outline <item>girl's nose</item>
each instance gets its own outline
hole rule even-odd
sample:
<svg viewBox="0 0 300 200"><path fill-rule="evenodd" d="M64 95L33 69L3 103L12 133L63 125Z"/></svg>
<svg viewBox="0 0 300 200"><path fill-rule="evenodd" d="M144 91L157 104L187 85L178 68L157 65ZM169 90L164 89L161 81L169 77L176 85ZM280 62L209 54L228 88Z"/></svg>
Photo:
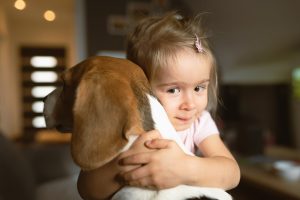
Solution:
<svg viewBox="0 0 300 200"><path fill-rule="evenodd" d="M192 94L184 94L182 99L181 108L181 109L188 110L193 110L195 107L195 103L194 98Z"/></svg>

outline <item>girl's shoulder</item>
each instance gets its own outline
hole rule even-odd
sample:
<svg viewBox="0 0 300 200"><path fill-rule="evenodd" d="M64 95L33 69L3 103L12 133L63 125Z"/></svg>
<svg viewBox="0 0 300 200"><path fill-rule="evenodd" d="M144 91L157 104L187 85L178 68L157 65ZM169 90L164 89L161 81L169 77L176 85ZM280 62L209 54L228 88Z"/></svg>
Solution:
<svg viewBox="0 0 300 200"><path fill-rule="evenodd" d="M211 116L211 114L206 110L204 110L199 116L196 120L194 124L194 125L199 126L201 126L202 124L202 126L206 123L211 121L214 122L214 121Z"/></svg>
<svg viewBox="0 0 300 200"><path fill-rule="evenodd" d="M207 125L208 124L215 124L214 120L212 119L211 115L208 111L204 110L193 123L190 128L187 129L182 131L178 131L178 133L183 134L187 134L192 133L194 134L200 131L201 132Z"/></svg>
<svg viewBox="0 0 300 200"><path fill-rule="evenodd" d="M199 116L194 124L194 139L196 144L198 144L202 141L207 137L211 135L218 134L219 134L219 131L217 127L215 122L208 111L203 111L201 115Z"/></svg>

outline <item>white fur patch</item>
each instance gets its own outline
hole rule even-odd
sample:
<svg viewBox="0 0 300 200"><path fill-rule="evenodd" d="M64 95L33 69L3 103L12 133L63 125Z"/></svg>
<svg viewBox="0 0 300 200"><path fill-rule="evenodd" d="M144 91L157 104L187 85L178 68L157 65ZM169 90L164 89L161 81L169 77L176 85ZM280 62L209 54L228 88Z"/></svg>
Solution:
<svg viewBox="0 0 300 200"><path fill-rule="evenodd" d="M192 186L182 185L173 188L161 190L158 191L140 188L134 187L125 187L118 191L112 198L112 200L182 200L190 198L195 198L204 196L209 197L214 199L225 200L232 200L232 197L228 193L221 189L215 188L208 188ZM156 98L150 95L147 95L150 104L152 117L154 121L155 127L161 134L163 138L168 139L174 140L182 149L186 154L193 155L190 151L186 149L183 143L177 134L175 129L170 122L166 113L162 105L158 102ZM137 137L130 137L128 144L121 150L123 151L127 150L132 144Z"/></svg>
<svg viewBox="0 0 300 200"><path fill-rule="evenodd" d="M193 155L184 145L177 133L175 129L169 120L168 116L163 107L158 101L156 98L150 95L147 95L148 99L150 104L152 117L155 124L155 129L158 130L163 138L166 139L174 140L186 154Z"/></svg>
<svg viewBox="0 0 300 200"><path fill-rule="evenodd" d="M128 142L124 148L123 146L123 148L120 152L120 153L125 151L129 149L136 139L137 139L138 135L130 135L128 139Z"/></svg>

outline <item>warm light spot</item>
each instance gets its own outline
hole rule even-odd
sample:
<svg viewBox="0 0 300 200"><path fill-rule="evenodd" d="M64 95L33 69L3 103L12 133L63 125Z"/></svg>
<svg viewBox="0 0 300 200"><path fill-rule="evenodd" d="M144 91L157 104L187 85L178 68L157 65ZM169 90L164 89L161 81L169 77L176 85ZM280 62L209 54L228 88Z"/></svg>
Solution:
<svg viewBox="0 0 300 200"><path fill-rule="evenodd" d="M33 127L38 128L42 128L46 127L46 125L44 117L40 116L36 117L34 117L32 121L32 123Z"/></svg>
<svg viewBox="0 0 300 200"><path fill-rule="evenodd" d="M47 71L43 71L41 72L33 72L31 75L31 79L33 82L42 83L40 82L46 83L44 82L51 83L57 81L58 76L57 75L55 72Z"/></svg>
<svg viewBox="0 0 300 200"><path fill-rule="evenodd" d="M55 67L57 64L57 59L55 57L51 56L33 56L30 60L30 64L35 67L39 68L48 67Z"/></svg>
<svg viewBox="0 0 300 200"><path fill-rule="evenodd" d="M56 17L55 11L54 13L52 10L48 10L44 12L44 16L45 20L50 21L54 21Z"/></svg>
<svg viewBox="0 0 300 200"><path fill-rule="evenodd" d="M42 98L44 97L54 90L56 88L53 86L36 86L32 88L31 92L32 96L33 96L37 98Z"/></svg>
<svg viewBox="0 0 300 200"><path fill-rule="evenodd" d="M32 104L32 108L33 112L38 113L42 113L43 111L44 106L44 102L42 101L36 101Z"/></svg>
<svg viewBox="0 0 300 200"><path fill-rule="evenodd" d="M14 7L19 10L21 10L25 9L26 5L26 2L23 0L16 0L14 4Z"/></svg>

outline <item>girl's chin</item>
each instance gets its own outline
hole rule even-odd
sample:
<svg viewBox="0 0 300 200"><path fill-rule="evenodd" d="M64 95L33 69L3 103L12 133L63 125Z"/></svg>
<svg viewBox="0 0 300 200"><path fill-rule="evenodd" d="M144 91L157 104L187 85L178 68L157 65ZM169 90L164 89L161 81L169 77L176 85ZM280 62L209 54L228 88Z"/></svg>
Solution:
<svg viewBox="0 0 300 200"><path fill-rule="evenodd" d="M176 130L177 131L183 131L190 128L192 124L193 120L181 120L177 119L172 122L174 123L172 123Z"/></svg>
<svg viewBox="0 0 300 200"><path fill-rule="evenodd" d="M190 128L191 124L186 124L182 125L172 125L175 127L176 131L182 131L186 130Z"/></svg>

